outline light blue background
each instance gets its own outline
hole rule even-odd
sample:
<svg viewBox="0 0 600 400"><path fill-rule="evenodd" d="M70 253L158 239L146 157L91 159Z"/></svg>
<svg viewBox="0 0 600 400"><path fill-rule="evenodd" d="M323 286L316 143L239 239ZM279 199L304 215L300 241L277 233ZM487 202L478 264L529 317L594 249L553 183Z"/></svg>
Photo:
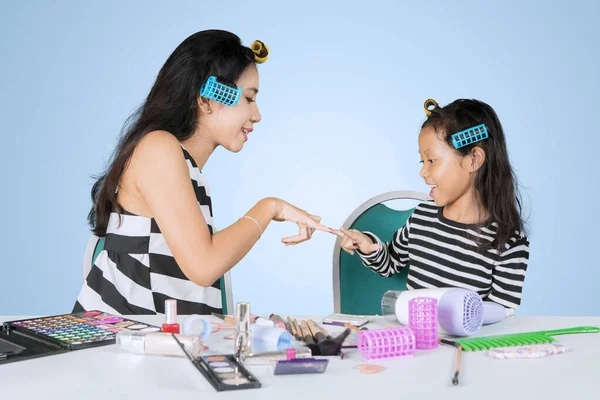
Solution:
<svg viewBox="0 0 600 400"><path fill-rule="evenodd" d="M597 2L502 1L492 5L477 1L445 2L287 2L157 2L1 1L0 34L0 105L2 138L0 156L2 226L0 230L1 262L0 315L68 313L81 287L82 258L89 234L85 219L90 206L91 175L102 171L126 116L144 99L165 59L183 39L200 29L219 28L234 31L248 44L259 38L271 48L271 59L262 66L259 104L264 118L240 154L217 150L204 170L211 184L217 227L222 228L234 222L262 197L278 196L323 217L325 223L338 228L355 207L376 194L397 189L428 190L418 175L417 133L424 118L422 103L430 96L445 104L459 97L479 98L493 105L501 118L507 135L511 160L523 186L528 215L531 256L520 315L600 315L600 303L595 296L600 278L598 252L598 105L600 64ZM331 263L334 237L319 233L308 243L287 249L279 240L294 233L293 225L273 223L251 253L233 269L234 300L251 301L254 313L326 314L332 311Z"/></svg>

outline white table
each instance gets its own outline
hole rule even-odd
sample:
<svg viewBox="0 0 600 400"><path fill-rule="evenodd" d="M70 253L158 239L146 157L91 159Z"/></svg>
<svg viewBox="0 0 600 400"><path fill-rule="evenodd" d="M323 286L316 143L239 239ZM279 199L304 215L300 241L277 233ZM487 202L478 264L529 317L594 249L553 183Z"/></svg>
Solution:
<svg viewBox="0 0 600 400"><path fill-rule="evenodd" d="M572 352L540 359L522 359L504 360L492 359L483 352L464 352L459 386L452 386L451 381L455 358L455 348L443 345L432 351L417 351L414 357L375 363L387 367L383 372L373 375L362 375L354 366L365 361L355 349L346 350L344 359L329 356L330 362L325 374L274 376L270 367L261 366L248 367L262 383L263 388L218 393L185 358L134 355L117 351L114 345L69 352L64 354L0 365L0 396L11 399L64 398L64 394L77 394L86 399L110 399L115 398L197 400L206 398L249 399L260 398L293 400L310 398L371 399L412 395L414 399L468 399L475 398L511 400L515 399L594 399L600 397L600 333L557 336L557 342L570 348ZM513 317L499 324L483 327L478 336L545 330L588 325L600 327L600 317ZM212 353L232 353L232 342L221 337L228 332L222 331L210 337L207 343ZM136 316L134 319L158 325L163 321L157 316ZM24 318L18 316L0 317L0 322ZM383 321L370 324L371 330L383 325ZM331 332L341 328L327 326Z"/></svg>

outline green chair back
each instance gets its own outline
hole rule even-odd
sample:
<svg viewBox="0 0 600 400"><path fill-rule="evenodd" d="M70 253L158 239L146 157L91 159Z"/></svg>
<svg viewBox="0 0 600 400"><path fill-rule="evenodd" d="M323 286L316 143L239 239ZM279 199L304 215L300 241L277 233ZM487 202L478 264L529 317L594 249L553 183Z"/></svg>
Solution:
<svg viewBox="0 0 600 400"><path fill-rule="evenodd" d="M381 299L386 290L405 290L406 286L408 268L404 268L400 273L395 274L388 278L380 276L364 266L357 254L351 255L343 251L340 254L339 266L340 288L339 286L341 312L345 314L366 315L372 315L381 314ZM401 211L392 209L383 204L376 204L357 218L350 228L375 233L383 242L391 241L394 233L404 225L415 209Z"/></svg>

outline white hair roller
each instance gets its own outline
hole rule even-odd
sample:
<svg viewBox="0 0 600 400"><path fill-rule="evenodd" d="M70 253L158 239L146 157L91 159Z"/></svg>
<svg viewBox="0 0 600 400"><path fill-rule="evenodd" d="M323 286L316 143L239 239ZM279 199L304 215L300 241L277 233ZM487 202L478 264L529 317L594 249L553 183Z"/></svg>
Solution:
<svg viewBox="0 0 600 400"><path fill-rule="evenodd" d="M186 336L200 336L203 340L209 337L212 332L212 327L210 323L200 315L194 314L187 317L184 321L182 327L182 334Z"/></svg>

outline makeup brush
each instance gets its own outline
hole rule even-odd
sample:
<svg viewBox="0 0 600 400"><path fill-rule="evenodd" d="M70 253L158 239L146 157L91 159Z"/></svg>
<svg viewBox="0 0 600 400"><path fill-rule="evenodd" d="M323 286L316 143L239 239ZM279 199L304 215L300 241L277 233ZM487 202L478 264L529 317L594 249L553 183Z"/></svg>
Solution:
<svg viewBox="0 0 600 400"><path fill-rule="evenodd" d="M324 333L321 328L316 322L312 320L308 320L307 323L309 328L316 339L318 344L319 343L329 339L327 337Z"/></svg>
<svg viewBox="0 0 600 400"><path fill-rule="evenodd" d="M301 338L302 340L302 333L301 328L296 319L294 317L293 322L293 323L295 327L296 331Z"/></svg>
<svg viewBox="0 0 600 400"><path fill-rule="evenodd" d="M316 322L312 320L307 321L308 328L315 339L320 350L320 354L326 356L331 355L335 355L339 354L339 349L337 349L337 345L331 338L326 336L323 332L321 328Z"/></svg>
<svg viewBox="0 0 600 400"><path fill-rule="evenodd" d="M225 315L213 312L213 313L210 314L225 321L229 323L235 324L236 322L235 318ZM258 316L254 315L251 314L250 318L250 322L253 323L259 318Z"/></svg>
<svg viewBox="0 0 600 400"><path fill-rule="evenodd" d="M315 344L315 341L313 335L312 335L308 326L307 322L303 320L301 323L302 335L304 338L305 343L310 344Z"/></svg>
<svg viewBox="0 0 600 400"><path fill-rule="evenodd" d="M343 343L351 333L351 330L346 328L343 332L334 338L333 340L337 345L336 349L333 355L337 355L340 354Z"/></svg>
<svg viewBox="0 0 600 400"><path fill-rule="evenodd" d="M344 332L334 339L328 339L317 324L313 321L309 319L308 323L311 328L315 333L317 340L317 344L320 350L321 355L326 356L338 355L341 351L341 347L344 341L350 334L350 330L346 329Z"/></svg>
<svg viewBox="0 0 600 400"><path fill-rule="evenodd" d="M319 328L321 332L325 335L327 339L332 339L332 337L325 328L324 326L320 326L319 324Z"/></svg>
<svg viewBox="0 0 600 400"><path fill-rule="evenodd" d="M439 338L439 342L445 344L455 347L457 350L455 364L455 370L453 375L452 380L453 385L458 385L459 382L458 377L460 370L461 361L462 347L459 343L449 340L441 338Z"/></svg>
<svg viewBox="0 0 600 400"><path fill-rule="evenodd" d="M214 312L210 314L225 321L232 324L235 324L236 322L235 318L228 316L223 315L218 313L214 313Z"/></svg>
<svg viewBox="0 0 600 400"><path fill-rule="evenodd" d="M368 328L364 327L360 327L360 328L355 326L348 323L344 323L344 327L347 328L348 328L357 332L360 332L362 330L368 330Z"/></svg>
<svg viewBox="0 0 600 400"><path fill-rule="evenodd" d="M323 355L321 352L320 348L315 342L304 320L302 323L300 327L300 335L303 337L307 347L311 350L312 355Z"/></svg>
<svg viewBox="0 0 600 400"><path fill-rule="evenodd" d="M279 315L272 313L269 316L269 318L275 325L276 326L283 329L287 329L286 323L285 322Z"/></svg>
<svg viewBox="0 0 600 400"><path fill-rule="evenodd" d="M288 331L294 336L296 340L302 340L293 322L289 316L287 317L288 323Z"/></svg>

